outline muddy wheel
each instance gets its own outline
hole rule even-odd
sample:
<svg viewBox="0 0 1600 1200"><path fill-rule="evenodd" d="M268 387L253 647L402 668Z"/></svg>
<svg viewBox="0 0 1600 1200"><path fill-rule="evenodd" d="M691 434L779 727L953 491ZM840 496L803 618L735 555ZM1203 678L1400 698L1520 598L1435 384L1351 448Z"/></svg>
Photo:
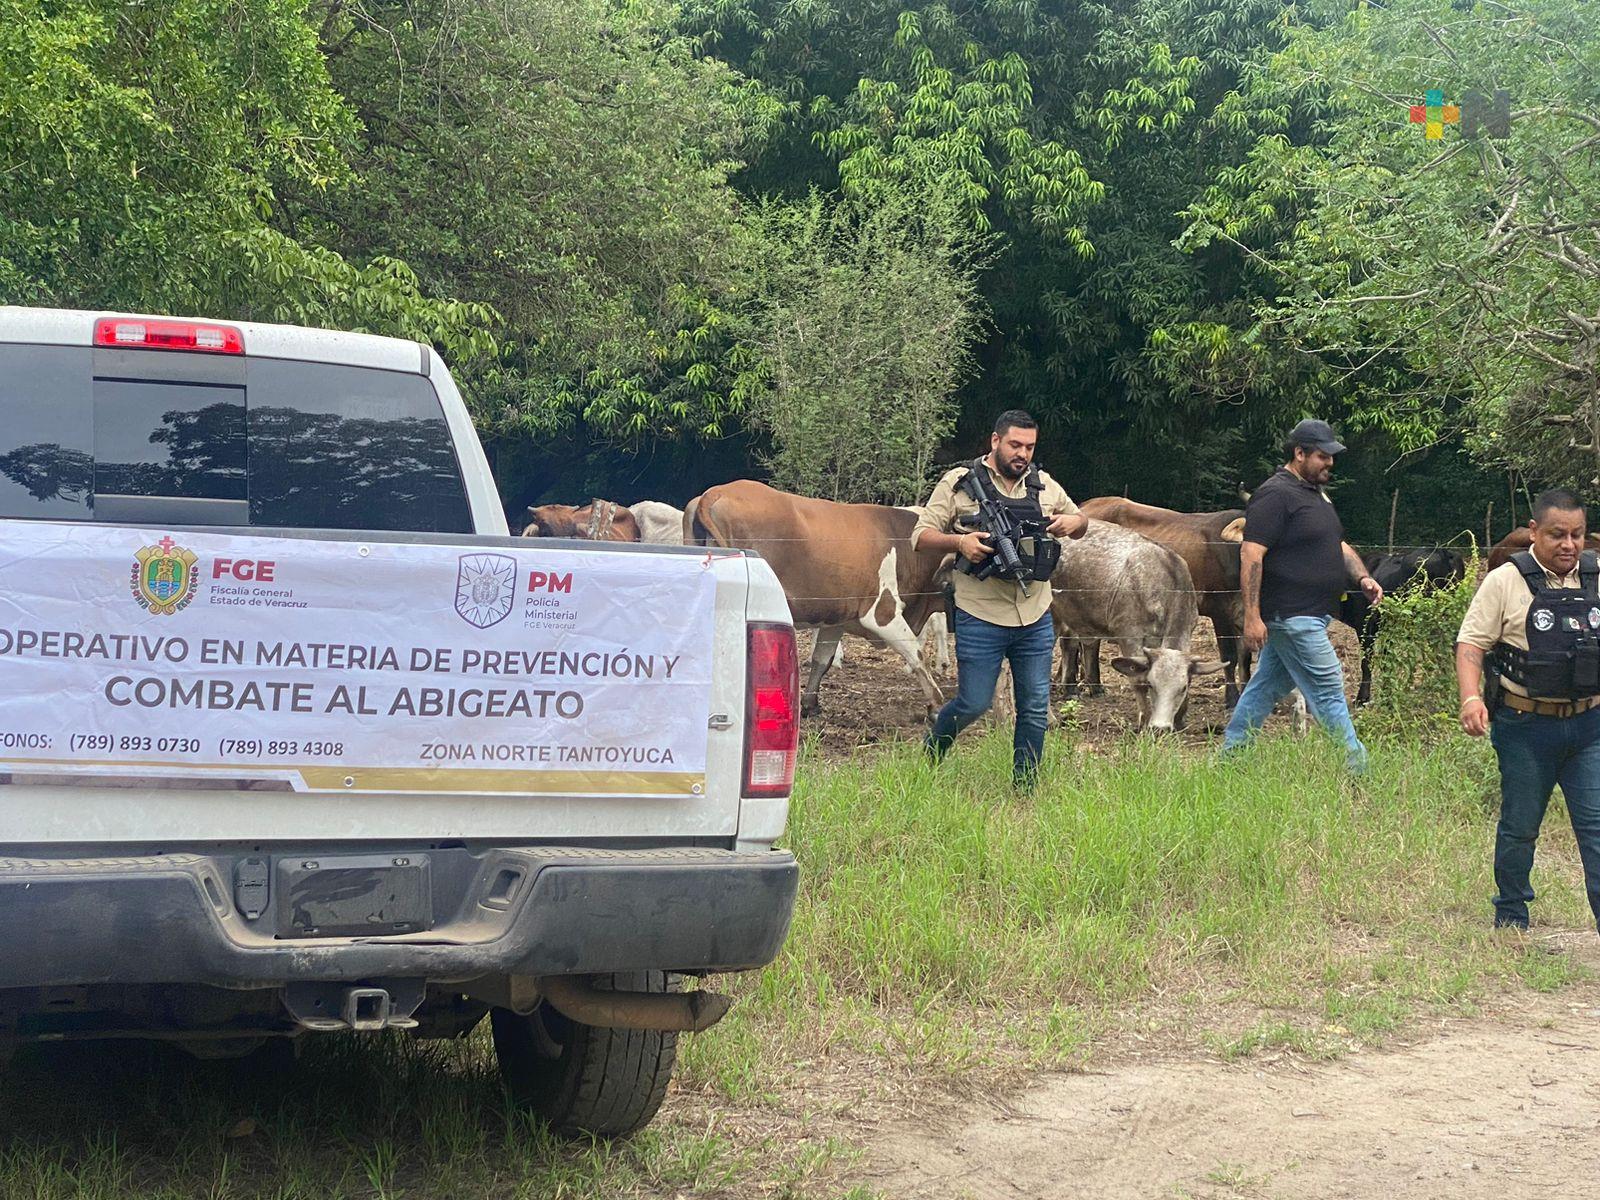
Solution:
<svg viewBox="0 0 1600 1200"><path fill-rule="evenodd" d="M499 1007L491 1012L493 1038L501 1075L515 1103L543 1118L555 1131L564 1135L622 1136L640 1129L652 1119L662 1103L675 1061L676 1033L594 1027L568 1019L545 1002L526 1017ZM597 978L597 985L615 990L660 993L678 990L678 979L662 971L620 973Z"/></svg>

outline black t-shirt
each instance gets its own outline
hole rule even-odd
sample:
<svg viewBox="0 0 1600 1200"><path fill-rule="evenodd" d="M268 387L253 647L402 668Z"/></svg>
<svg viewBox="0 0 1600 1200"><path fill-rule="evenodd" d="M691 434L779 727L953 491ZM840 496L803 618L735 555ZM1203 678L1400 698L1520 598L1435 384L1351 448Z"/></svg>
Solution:
<svg viewBox="0 0 1600 1200"><path fill-rule="evenodd" d="M1255 491L1247 505L1244 540L1266 547L1260 593L1260 609L1263 619L1332 615L1337 611L1340 596L1351 587L1342 554L1343 528L1333 506L1317 486L1305 482L1285 468L1281 468Z"/></svg>

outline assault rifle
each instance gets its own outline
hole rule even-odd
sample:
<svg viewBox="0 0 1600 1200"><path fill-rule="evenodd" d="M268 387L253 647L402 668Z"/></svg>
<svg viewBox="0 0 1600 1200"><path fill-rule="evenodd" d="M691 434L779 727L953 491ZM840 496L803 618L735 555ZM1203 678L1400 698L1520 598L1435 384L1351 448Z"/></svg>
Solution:
<svg viewBox="0 0 1600 1200"><path fill-rule="evenodd" d="M985 535L994 552L981 564L974 564L963 556L957 558L957 568L981 580L996 576L1016 581L1024 597L1029 595L1029 581L1047 581L1059 561L1060 545L1048 532L1048 520L1021 513L996 494L988 478L985 464L979 459L958 486L977 503L978 511L969 520L975 530ZM1030 470L1028 480L1031 507L1038 513L1037 495L1042 488L1035 470Z"/></svg>

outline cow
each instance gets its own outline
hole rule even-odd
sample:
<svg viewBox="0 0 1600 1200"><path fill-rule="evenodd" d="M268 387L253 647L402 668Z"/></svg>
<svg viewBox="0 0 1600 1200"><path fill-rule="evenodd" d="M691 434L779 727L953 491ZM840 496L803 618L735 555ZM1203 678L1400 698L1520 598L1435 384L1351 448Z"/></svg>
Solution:
<svg viewBox="0 0 1600 1200"><path fill-rule="evenodd" d="M1162 734L1184 727L1191 678L1224 670L1222 661L1198 662L1190 657L1189 646L1198 613L1198 600L1186 562L1177 553L1123 526L1092 518L1083 539L1062 542L1062 558L1052 579L1052 613L1058 639L1064 639L1063 667L1076 674L1076 650L1082 638L1116 640L1121 652L1111 666L1131 679L1140 703L1139 729Z"/></svg>
<svg viewBox="0 0 1600 1200"><path fill-rule="evenodd" d="M1227 705L1232 706L1249 671L1249 657L1242 640L1243 608L1239 587L1239 543L1224 535L1245 515L1241 509L1189 514L1134 502L1120 497L1100 497L1084 501L1079 510L1087 517L1124 526L1177 553L1187 566L1197 599L1198 613L1211 621L1225 672Z"/></svg>
<svg viewBox="0 0 1600 1200"><path fill-rule="evenodd" d="M941 575L946 556L938 552L912 550L909 538L918 518L912 510L866 504L846 504L783 493L757 481L743 480L713 487L689 503L684 517L685 543L755 550L769 563L783 589L796 625L818 629L800 711L808 716L817 712L820 684L846 631L875 640L899 652L921 687L931 709L942 702L940 690L920 658L918 636L932 615L942 609Z"/></svg>
<svg viewBox="0 0 1600 1200"><path fill-rule="evenodd" d="M611 501L593 499L588 505L581 507L554 504L528 507L528 523L521 532L523 537L557 537L599 541L641 542L640 528L630 510Z"/></svg>
<svg viewBox="0 0 1600 1200"><path fill-rule="evenodd" d="M1524 526L1513 530L1504 538L1490 549L1487 559L1487 569L1492 571L1510 560L1513 554L1530 548L1532 543L1531 529ZM1585 549L1600 551L1600 533L1588 533L1586 538Z"/></svg>
<svg viewBox="0 0 1600 1200"><path fill-rule="evenodd" d="M665 503L657 501L645 500L629 504L627 508L638 526L642 542L654 544L683 544L683 511Z"/></svg>
<svg viewBox="0 0 1600 1200"><path fill-rule="evenodd" d="M1458 553L1440 547L1424 553L1418 550L1387 554L1370 553L1362 556L1367 572L1382 586L1386 598L1420 587L1443 586L1459 581L1465 574L1464 558ZM1381 620L1381 606L1373 606L1359 588L1351 587L1341 601L1338 619L1357 633L1360 657L1360 681L1355 702L1358 706L1367 704L1371 697L1371 658Z"/></svg>

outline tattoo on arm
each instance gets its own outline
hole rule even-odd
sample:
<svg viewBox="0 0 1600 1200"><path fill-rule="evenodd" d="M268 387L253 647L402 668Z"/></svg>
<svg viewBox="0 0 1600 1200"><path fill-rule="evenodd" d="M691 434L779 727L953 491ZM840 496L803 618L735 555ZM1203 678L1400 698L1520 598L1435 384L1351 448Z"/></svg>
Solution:
<svg viewBox="0 0 1600 1200"><path fill-rule="evenodd" d="M1459 697L1463 704L1469 696L1482 695L1483 668L1485 653L1481 648L1464 642L1457 642L1455 655Z"/></svg>
<svg viewBox="0 0 1600 1200"><path fill-rule="evenodd" d="M1247 616L1259 613L1260 589L1262 570L1262 558L1251 558L1245 562L1242 583L1242 590L1244 607Z"/></svg>
<svg viewBox="0 0 1600 1200"><path fill-rule="evenodd" d="M1351 582L1357 582L1368 574L1365 563L1348 543L1340 543L1347 571L1349 571Z"/></svg>

